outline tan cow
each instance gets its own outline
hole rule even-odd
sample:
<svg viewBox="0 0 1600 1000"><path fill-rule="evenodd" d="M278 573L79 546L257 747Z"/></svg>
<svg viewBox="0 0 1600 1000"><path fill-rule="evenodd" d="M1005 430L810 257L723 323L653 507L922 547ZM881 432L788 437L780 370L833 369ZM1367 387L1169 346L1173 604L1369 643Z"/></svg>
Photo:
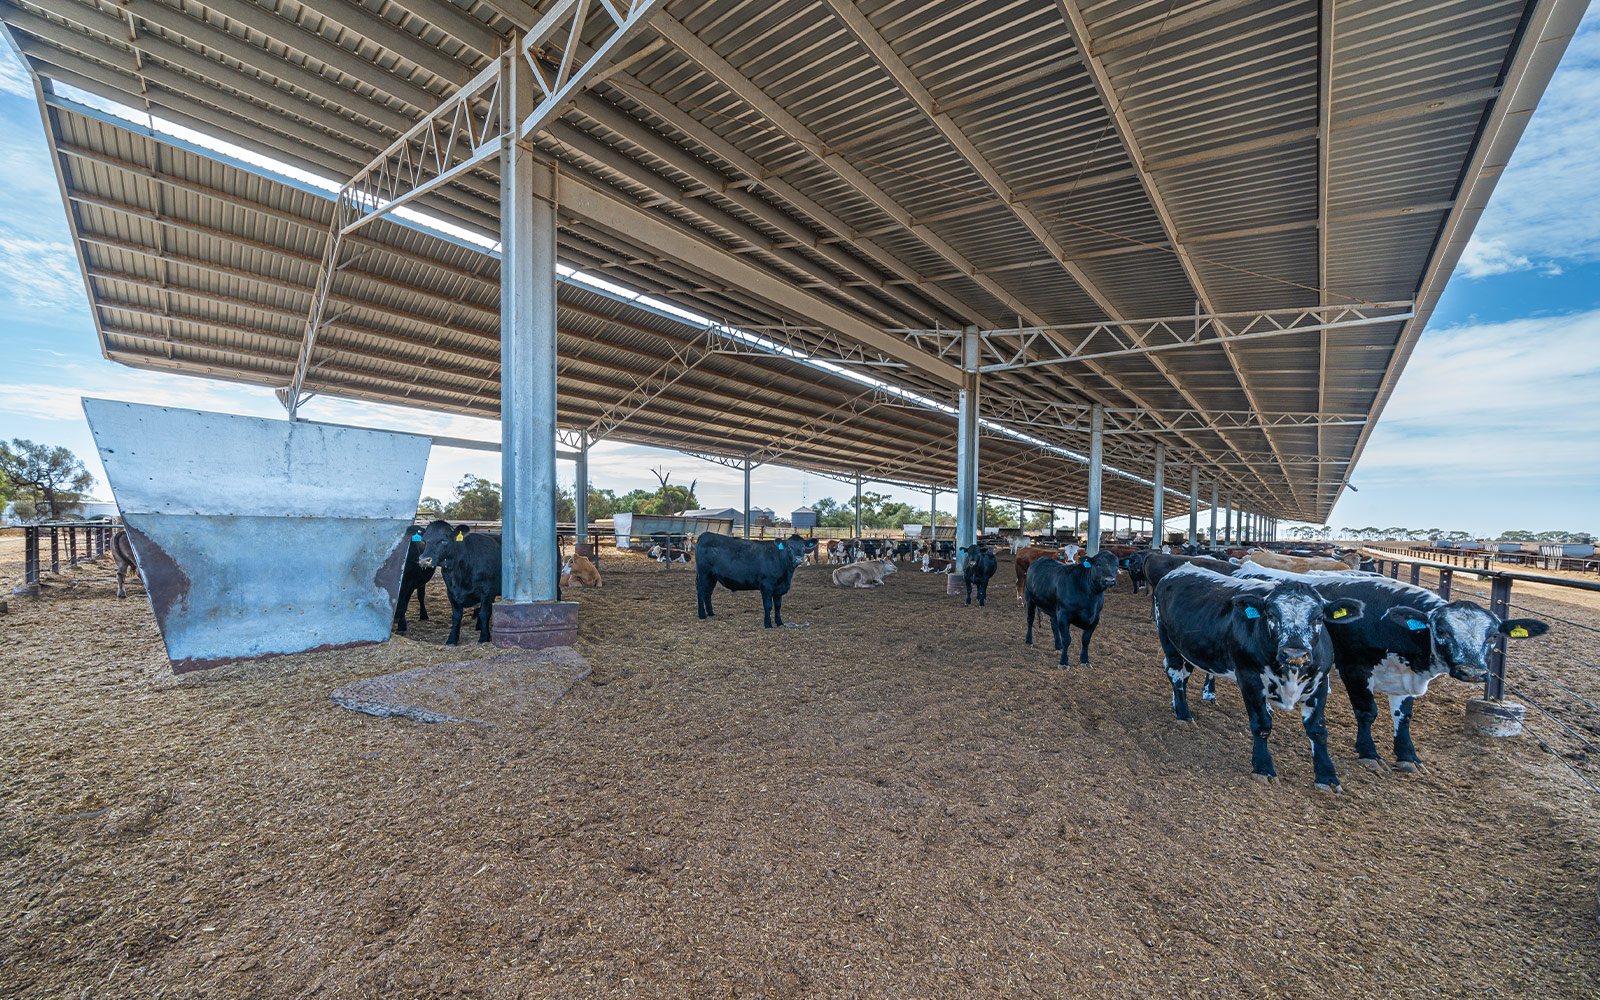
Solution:
<svg viewBox="0 0 1600 1000"><path fill-rule="evenodd" d="M561 569L561 582L564 587L603 587L601 576L595 565L587 558L577 558L569 555Z"/></svg>
<svg viewBox="0 0 1600 1000"><path fill-rule="evenodd" d="M1014 562L1016 576L1017 598L1020 606L1024 603L1023 595L1028 567L1033 563L1044 558L1067 562L1075 558L1078 550L1077 545L1067 546L1070 551L1039 547L1025 547L1017 551Z"/></svg>
<svg viewBox="0 0 1600 1000"><path fill-rule="evenodd" d="M1351 550L1341 560L1322 557L1298 557L1282 555L1264 550L1256 550L1247 554L1243 561L1270 568L1295 573L1304 573L1316 570L1335 571L1353 571L1359 569L1360 561L1359 551Z"/></svg>
<svg viewBox="0 0 1600 1000"><path fill-rule="evenodd" d="M842 587L864 589L884 585L884 577L897 571L893 562L869 560L843 565L833 571L832 578L835 585Z"/></svg>

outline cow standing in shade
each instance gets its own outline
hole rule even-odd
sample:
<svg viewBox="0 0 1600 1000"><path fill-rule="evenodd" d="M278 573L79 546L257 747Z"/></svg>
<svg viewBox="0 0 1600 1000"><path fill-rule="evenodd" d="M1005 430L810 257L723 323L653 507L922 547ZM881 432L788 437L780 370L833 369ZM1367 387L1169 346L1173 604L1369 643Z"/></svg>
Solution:
<svg viewBox="0 0 1600 1000"><path fill-rule="evenodd" d="M1061 651L1059 667L1069 667L1070 626L1077 625L1082 633L1080 663L1089 664L1088 647L1104 606L1105 591L1115 585L1118 572L1117 557L1109 552L1101 552L1068 565L1053 559L1041 559L1032 563L1027 572L1024 591L1027 622L1026 644L1032 646L1035 609L1049 614L1055 649Z"/></svg>
<svg viewBox="0 0 1600 1000"><path fill-rule="evenodd" d="M1237 575L1243 578L1297 581L1311 586L1326 600L1360 600L1366 609L1362 621L1331 631L1334 659L1357 721L1356 750L1361 763L1378 770L1385 767L1371 732L1378 714L1376 695L1386 696L1393 729L1393 749L1398 770L1412 772L1422 768L1409 731L1417 700L1426 694L1432 681L1446 673L1458 680L1480 685L1487 676L1489 653L1498 634L1521 639L1545 634L1548 624L1533 618L1502 619L1470 601L1447 602L1431 591L1399 581L1341 571L1297 574L1246 564Z"/></svg>
<svg viewBox="0 0 1600 1000"><path fill-rule="evenodd" d="M117 531L113 537L111 547L114 562L116 569L117 587L116 596L120 599L125 598L125 580L130 571L137 575L138 565L131 543L126 531Z"/></svg>
<svg viewBox="0 0 1600 1000"><path fill-rule="evenodd" d="M434 520L422 530L422 550L417 564L423 569L438 568L442 571L452 611L452 626L445 645L457 645L465 608L478 607L479 643L490 642L493 601L501 595L501 543L499 538L490 534L472 531L468 525L453 526L444 520Z"/></svg>
<svg viewBox="0 0 1600 1000"><path fill-rule="evenodd" d="M989 581L997 571L997 560L993 551L982 544L960 549L965 561L963 573L966 587L966 605L971 606L974 588L976 588L979 607L985 606Z"/></svg>
<svg viewBox="0 0 1600 1000"><path fill-rule="evenodd" d="M713 616L712 593L718 583L732 591L759 590L762 597L765 628L782 627L781 600L790 588L794 572L804 559L805 540L796 533L781 541L750 541L707 532L699 536L696 552L697 615L701 620Z"/></svg>
<svg viewBox="0 0 1600 1000"><path fill-rule="evenodd" d="M1341 789L1328 749L1325 711L1334 654L1328 627L1345 628L1362 618L1363 603L1356 599L1325 600L1312 586L1296 581L1278 582L1228 577L1191 564L1167 573L1156 586L1157 622L1165 669L1173 687L1172 706L1179 721L1192 722L1186 694L1188 679L1196 668L1214 677L1235 678L1245 702L1253 738L1252 772L1264 782L1277 778L1268 744L1274 710L1300 709L1304 730L1311 743L1316 787L1334 793Z"/></svg>
<svg viewBox="0 0 1600 1000"><path fill-rule="evenodd" d="M419 562L423 548L423 530L415 527L406 527L404 534L408 548L402 572L398 598L393 619L395 630L402 635L407 632L406 612L411 596L415 594L418 607L417 619L424 621L429 619L425 604L425 592L427 584L435 574L435 566L422 567Z"/></svg>

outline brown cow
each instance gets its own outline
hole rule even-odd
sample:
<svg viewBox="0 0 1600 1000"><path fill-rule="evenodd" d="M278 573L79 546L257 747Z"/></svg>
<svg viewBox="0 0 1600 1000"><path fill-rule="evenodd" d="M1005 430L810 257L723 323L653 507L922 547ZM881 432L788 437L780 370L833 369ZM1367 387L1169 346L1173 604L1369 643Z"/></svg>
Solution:
<svg viewBox="0 0 1600 1000"><path fill-rule="evenodd" d="M561 586L594 587L598 588L603 585L600 573L595 565L586 557L568 556L561 570Z"/></svg>
<svg viewBox="0 0 1600 1000"><path fill-rule="evenodd" d="M954 565L954 560L934 557L924 551L922 562L922 572L951 572Z"/></svg>
<svg viewBox="0 0 1600 1000"><path fill-rule="evenodd" d="M1306 573L1314 570L1337 571L1352 571L1360 568L1360 553L1353 550L1340 559L1335 559L1320 557L1296 557L1282 555L1264 550L1258 550L1248 553L1244 558L1244 562L1251 562L1261 566L1293 573Z"/></svg>
<svg viewBox="0 0 1600 1000"><path fill-rule="evenodd" d="M1056 549L1037 547L1025 547L1017 550L1014 561L1016 575L1017 595L1019 605L1024 604L1023 595L1028 567L1041 558L1047 558L1065 562L1074 557L1078 548L1075 544L1064 549Z"/></svg>
<svg viewBox="0 0 1600 1000"><path fill-rule="evenodd" d="M136 575L138 568L136 558L127 535L125 531L119 531L113 537L111 548L116 569L118 598L125 598L125 582L128 572L133 571Z"/></svg>

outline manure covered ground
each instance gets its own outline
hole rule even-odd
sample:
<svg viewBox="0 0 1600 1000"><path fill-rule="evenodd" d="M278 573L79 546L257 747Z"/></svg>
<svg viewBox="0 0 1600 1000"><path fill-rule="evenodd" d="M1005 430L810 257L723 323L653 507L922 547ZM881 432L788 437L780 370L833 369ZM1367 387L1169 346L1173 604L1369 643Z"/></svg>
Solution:
<svg viewBox="0 0 1600 1000"><path fill-rule="evenodd" d="M109 557L65 575L0 619L0 996L11 997L1249 997L1595 997L1600 991L1600 799L1532 738L1490 741L1461 732L1466 685L1439 680L1413 725L1427 774L1373 773L1355 764L1348 701L1335 689L1329 725L1344 795L1316 792L1299 720L1281 720L1271 740L1282 781L1266 787L1251 780L1244 710L1231 686L1187 728L1174 722L1145 597L1123 582L1111 593L1089 666L1058 671L1048 640L1027 649L1005 555L986 609L944 596L944 576L905 570L874 591L833 589L824 568L801 568L783 610L795 628L763 631L758 596L718 592L715 620L695 620L692 570L605 552L603 589L579 592L582 651L594 673L552 707L493 728L366 717L334 706L331 689L372 674L494 652L491 646L443 647L449 609L437 577L430 590L432 620L379 647L300 655L172 677L141 587L117 602ZM1518 658L1597 702L1600 684L1553 652ZM1563 618L1599 625L1595 611L1547 602ZM1563 741L1556 746L1600 782L1592 763Z"/></svg>

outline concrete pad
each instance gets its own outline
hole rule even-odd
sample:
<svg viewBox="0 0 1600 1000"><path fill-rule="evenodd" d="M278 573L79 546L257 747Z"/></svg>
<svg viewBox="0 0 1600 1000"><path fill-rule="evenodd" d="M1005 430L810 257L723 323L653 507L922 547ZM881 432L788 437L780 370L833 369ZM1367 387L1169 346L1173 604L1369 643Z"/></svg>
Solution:
<svg viewBox="0 0 1600 1000"><path fill-rule="evenodd" d="M361 680L334 690L330 697L339 706L379 717L405 717L421 722L468 722L489 726L510 722L536 710L547 710L576 684L590 674L590 664L570 646L538 650L518 649L492 656L417 668Z"/></svg>

